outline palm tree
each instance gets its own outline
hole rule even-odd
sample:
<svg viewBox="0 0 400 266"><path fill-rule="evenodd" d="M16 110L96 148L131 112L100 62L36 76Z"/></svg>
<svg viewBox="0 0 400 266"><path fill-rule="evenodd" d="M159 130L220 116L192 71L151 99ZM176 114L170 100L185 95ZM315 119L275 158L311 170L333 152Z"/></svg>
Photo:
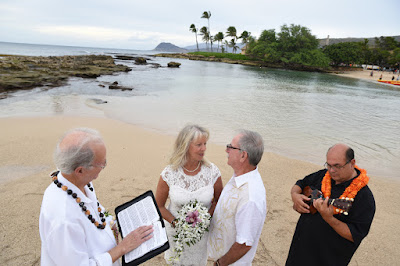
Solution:
<svg viewBox="0 0 400 266"><path fill-rule="evenodd" d="M229 26L231 27L228 27L226 34L226 36L233 37L235 38L236 41L238 37L237 36L237 31L235 27L233 26Z"/></svg>
<svg viewBox="0 0 400 266"><path fill-rule="evenodd" d="M206 12L208 11L204 11L201 17L202 18L206 18L208 21L208 36L210 37L211 47L211 52L212 50L212 43L213 45L212 41L210 29L210 25L209 20L211 16L211 12L210 11Z"/></svg>
<svg viewBox="0 0 400 266"><path fill-rule="evenodd" d="M195 33L196 39L197 51L199 51L197 36L197 27L196 29L195 24L191 24L190 29L191 32Z"/></svg>
<svg viewBox="0 0 400 266"><path fill-rule="evenodd" d="M245 30L246 31L243 31L239 38L242 39L242 44L244 44L244 49L247 50L247 45L251 36L251 33Z"/></svg>
<svg viewBox="0 0 400 266"><path fill-rule="evenodd" d="M217 53L219 49L219 47L220 42L222 42L224 38L224 34L222 32L218 32L214 37L214 40L218 42Z"/></svg>
<svg viewBox="0 0 400 266"><path fill-rule="evenodd" d="M243 31L239 38L242 39L242 44L247 44L249 41L249 39L251 35L251 33L247 31Z"/></svg>
<svg viewBox="0 0 400 266"><path fill-rule="evenodd" d="M232 38L229 45L233 50L233 53L236 53L236 50L240 47L237 46L234 38Z"/></svg>
<svg viewBox="0 0 400 266"><path fill-rule="evenodd" d="M230 48L230 45L228 41L227 40L224 41L225 43L226 50L225 48L226 52L230 51L228 49L229 46Z"/></svg>
<svg viewBox="0 0 400 266"><path fill-rule="evenodd" d="M200 35L204 36L202 38L204 42L205 40L207 49L208 51L208 41L210 40L210 36L208 30L206 29L208 28L204 26L204 28L203 26L200 30Z"/></svg>

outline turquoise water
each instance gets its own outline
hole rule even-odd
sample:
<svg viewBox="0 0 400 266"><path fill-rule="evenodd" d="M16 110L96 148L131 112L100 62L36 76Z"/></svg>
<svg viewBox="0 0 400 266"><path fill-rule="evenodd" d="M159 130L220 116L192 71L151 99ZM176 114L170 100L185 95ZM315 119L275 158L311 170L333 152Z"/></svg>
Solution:
<svg viewBox="0 0 400 266"><path fill-rule="evenodd" d="M164 67L138 66L129 61L118 61L133 67L131 72L102 77L92 80L75 78L70 80L68 85L50 90L39 88L29 91L16 92L6 99L0 101L0 117L36 115L83 115L106 116L168 134L175 134L187 123L198 123L210 129L212 142L223 144L229 143L236 129L245 128L260 132L264 138L267 150L293 158L312 162L322 166L325 161L326 150L335 143L344 142L354 148L358 165L373 175L395 178L400 178L396 173L400 171L400 167L397 162L400 155L399 135L400 123L400 88L376 83L326 74L279 70L209 62L192 61L181 59L151 57L154 51L140 51L91 48L50 47L26 45L24 51L30 50L32 55L48 55L49 51L57 50L57 55L70 54L72 50L79 54L89 53L122 54L141 54L149 58L149 62L159 63ZM121 85L134 88L135 90L122 92L109 90L99 86L116 81ZM165 67L169 61L176 61L182 64L178 70ZM106 100L107 104L98 105L93 102L93 98ZM0 54L5 52L0 42Z"/></svg>

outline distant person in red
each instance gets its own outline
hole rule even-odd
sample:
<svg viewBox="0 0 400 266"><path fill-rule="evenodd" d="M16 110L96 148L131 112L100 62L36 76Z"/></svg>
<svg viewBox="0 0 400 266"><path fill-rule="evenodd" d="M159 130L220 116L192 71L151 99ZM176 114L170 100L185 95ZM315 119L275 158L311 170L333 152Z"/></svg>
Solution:
<svg viewBox="0 0 400 266"><path fill-rule="evenodd" d="M298 265L318 266L323 265L348 265L353 255L364 238L368 234L375 212L375 203L373 195L367 184L369 180L365 170L355 165L354 150L344 144L337 144L329 148L326 157L325 169L315 172L296 182L291 191L294 210L301 214L297 224L285 266ZM337 199L342 197L352 199L346 202L353 202L347 216L337 205L333 206L334 202L328 203L328 198ZM310 198L302 194L306 187L321 191L323 198L318 198L311 203L316 210L314 214L310 213Z"/></svg>

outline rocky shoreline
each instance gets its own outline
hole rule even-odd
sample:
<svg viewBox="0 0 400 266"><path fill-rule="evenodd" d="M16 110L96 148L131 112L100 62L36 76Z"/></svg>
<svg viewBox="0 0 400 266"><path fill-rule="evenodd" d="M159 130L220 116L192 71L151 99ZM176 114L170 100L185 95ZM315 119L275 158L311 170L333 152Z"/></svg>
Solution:
<svg viewBox="0 0 400 266"><path fill-rule="evenodd" d="M58 56L51 56L47 57L41 56L28 56L6 55L0 55L0 92L5 92L24 89L30 89L36 87L41 87L45 86L50 87L60 86L66 83L69 77L96 78L102 75L109 75L118 72L128 72L132 70L127 66L119 64L115 64L113 56L99 55Z"/></svg>
<svg viewBox="0 0 400 266"><path fill-rule="evenodd" d="M147 62L150 58L132 56L130 55L80 55L72 56L68 55L64 56L30 56L8 55L0 55L0 94L0 99L7 98L7 92L19 90L31 89L37 87L46 87L50 88L65 85L69 77L96 78L102 75L110 75L117 72L128 72L133 69L125 65L115 63L115 60L126 61L131 61L136 65L149 65L153 68L163 67L157 63ZM134 89L120 86L116 80L113 84L109 84L108 89L127 90L132 90ZM174 68L178 68L182 64L175 62L169 62L167 67ZM106 85L100 84L99 86L105 87Z"/></svg>
<svg viewBox="0 0 400 266"><path fill-rule="evenodd" d="M115 63L115 60L125 60L132 61L138 65L151 65L154 69L162 66L156 63L148 63L149 58L137 57L121 55L112 56L108 55L87 55L65 56L30 56L8 55L0 55L0 93L5 93L17 90L30 89L37 87L48 87L48 88L65 85L69 77L96 78L102 75L110 75L117 72L128 72L133 69L125 65ZM191 60L217 62L246 65L246 66L276 68L302 71L306 71L330 73L344 73L353 70L359 70L354 68L348 68L324 69L299 65L287 64L270 64L262 61L250 60L235 60L227 58L218 58L213 56L207 57L202 55L198 55L183 53L160 53L152 56L156 57L179 58ZM132 90L132 88L123 88L114 84L108 88L111 89ZM174 62L169 62L167 67L172 67L179 68L180 63ZM0 95L0 99L8 96Z"/></svg>
<svg viewBox="0 0 400 266"><path fill-rule="evenodd" d="M300 71L316 72L329 73L333 73L338 74L343 73L347 71L356 71L363 70L356 68L342 67L326 69L322 68L305 66L304 65L288 64L277 64L267 63L263 61L253 60L235 60L227 58L220 58L213 56L206 56L193 54L183 53L160 53L153 56L158 57L178 58L192 60L202 61L219 62L233 64L239 64L247 66L260 67L276 68L281 69L286 69Z"/></svg>

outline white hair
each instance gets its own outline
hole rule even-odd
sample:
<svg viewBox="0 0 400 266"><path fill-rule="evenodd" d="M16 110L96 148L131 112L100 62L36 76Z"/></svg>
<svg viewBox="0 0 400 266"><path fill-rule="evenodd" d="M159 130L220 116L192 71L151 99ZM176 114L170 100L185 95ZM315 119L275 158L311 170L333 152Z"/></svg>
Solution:
<svg viewBox="0 0 400 266"><path fill-rule="evenodd" d="M264 143L262 138L260 134L256 132L248 130L241 129L238 133L242 135L240 138L238 142L240 148L248 153L249 163L254 166L257 166L261 159L264 151Z"/></svg>
<svg viewBox="0 0 400 266"><path fill-rule="evenodd" d="M54 154L54 161L57 169L66 174L71 174L77 167L81 166L86 168L90 167L93 161L94 157L94 153L92 149L92 144L99 143L104 143L104 142L99 132L96 130L88 128L76 128L66 132L57 144Z"/></svg>

